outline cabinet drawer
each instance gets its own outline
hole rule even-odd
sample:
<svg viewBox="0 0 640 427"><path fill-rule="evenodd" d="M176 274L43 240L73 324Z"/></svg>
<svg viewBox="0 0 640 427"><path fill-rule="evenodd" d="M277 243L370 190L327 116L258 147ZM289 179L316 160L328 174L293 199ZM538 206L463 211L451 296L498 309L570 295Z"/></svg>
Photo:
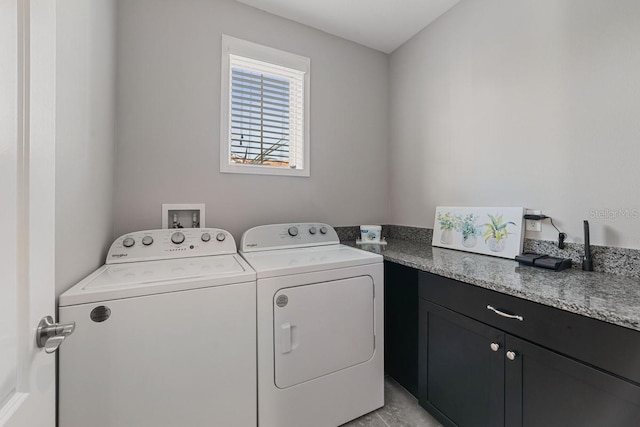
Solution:
<svg viewBox="0 0 640 427"><path fill-rule="evenodd" d="M640 332L621 327L565 311L425 272L421 272L419 280L419 297L445 307L522 338L623 377L640 384L640 364L636 361L640 353ZM507 319L488 309L488 305L506 313L522 316L523 320Z"/></svg>

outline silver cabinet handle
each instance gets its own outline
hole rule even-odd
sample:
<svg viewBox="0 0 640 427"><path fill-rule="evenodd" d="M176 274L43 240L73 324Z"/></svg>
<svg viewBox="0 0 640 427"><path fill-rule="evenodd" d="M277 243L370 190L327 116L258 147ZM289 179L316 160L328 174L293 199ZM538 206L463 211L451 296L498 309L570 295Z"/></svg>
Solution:
<svg viewBox="0 0 640 427"><path fill-rule="evenodd" d="M39 323L37 330L36 342L39 348L44 348L45 352L49 354L56 352L62 343L68 335L72 334L75 329L75 322L63 323L54 323L54 319L50 316L46 316Z"/></svg>
<svg viewBox="0 0 640 427"><path fill-rule="evenodd" d="M512 315L498 310L492 306L491 305L487 305L487 309L492 311L501 316L507 318L522 321L524 320L523 316L517 315Z"/></svg>
<svg viewBox="0 0 640 427"><path fill-rule="evenodd" d="M499 344L495 342L490 344L490 347L492 351L496 352L500 349L500 345Z"/></svg>
<svg viewBox="0 0 640 427"><path fill-rule="evenodd" d="M515 360L517 356L517 353L513 351L508 351L506 354L507 359L509 359L511 361Z"/></svg>

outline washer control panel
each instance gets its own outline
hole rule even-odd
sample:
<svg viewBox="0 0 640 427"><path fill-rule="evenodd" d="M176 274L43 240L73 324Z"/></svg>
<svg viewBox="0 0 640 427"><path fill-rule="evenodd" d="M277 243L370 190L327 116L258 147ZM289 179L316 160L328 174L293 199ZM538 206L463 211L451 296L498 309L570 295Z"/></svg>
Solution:
<svg viewBox="0 0 640 427"><path fill-rule="evenodd" d="M111 246L107 256L106 264L111 264L168 259L194 257L228 254L236 254L237 250L234 238L228 231L212 228L195 228L193 229L167 229L142 231L126 234L116 239Z"/></svg>
<svg viewBox="0 0 640 427"><path fill-rule="evenodd" d="M336 232L330 225L319 223L295 223L291 224L274 224L255 227L246 231L242 236L240 246L241 252L249 252L279 249L339 244L340 242Z"/></svg>

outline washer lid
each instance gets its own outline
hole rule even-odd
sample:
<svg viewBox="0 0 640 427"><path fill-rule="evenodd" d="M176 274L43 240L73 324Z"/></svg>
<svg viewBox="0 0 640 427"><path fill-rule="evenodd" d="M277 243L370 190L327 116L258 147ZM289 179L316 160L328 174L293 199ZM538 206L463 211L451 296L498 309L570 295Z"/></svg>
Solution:
<svg viewBox="0 0 640 427"><path fill-rule="evenodd" d="M291 249L274 250L246 253L241 253L257 273L257 278L265 278L319 271L332 269L349 267L383 262L383 256L358 249L339 244L334 245Z"/></svg>
<svg viewBox="0 0 640 427"><path fill-rule="evenodd" d="M218 255L216 256L202 257L105 265L97 270L60 296L59 306L65 306L177 291L246 282L255 280L255 273L247 263L238 255Z"/></svg>

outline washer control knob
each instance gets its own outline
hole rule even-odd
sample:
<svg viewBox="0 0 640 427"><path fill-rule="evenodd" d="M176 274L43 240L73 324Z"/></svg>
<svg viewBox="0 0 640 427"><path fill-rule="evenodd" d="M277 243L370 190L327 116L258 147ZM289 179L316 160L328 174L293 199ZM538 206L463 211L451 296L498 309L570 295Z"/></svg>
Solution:
<svg viewBox="0 0 640 427"><path fill-rule="evenodd" d="M146 236L142 238L142 243L144 246L148 246L151 245L154 241L152 237L150 236Z"/></svg>
<svg viewBox="0 0 640 427"><path fill-rule="evenodd" d="M309 232L311 235L315 235L317 231L316 227L313 227L313 226L309 228Z"/></svg>
<svg viewBox="0 0 640 427"><path fill-rule="evenodd" d="M211 239L211 235L208 233L203 233L201 237L201 240L204 242L209 242Z"/></svg>
<svg viewBox="0 0 640 427"><path fill-rule="evenodd" d="M221 232L216 235L216 240L220 242L224 241L226 239L226 235L223 233Z"/></svg>
<svg viewBox="0 0 640 427"><path fill-rule="evenodd" d="M294 226L290 227L289 226L288 233L289 235L293 237L297 236L298 234L298 228Z"/></svg>
<svg viewBox="0 0 640 427"><path fill-rule="evenodd" d="M325 234L326 234L328 230L327 229L326 227L322 226L320 229L320 233L324 235Z"/></svg>
<svg viewBox="0 0 640 427"><path fill-rule="evenodd" d="M129 248L133 246L134 246L135 242L134 238L128 237L123 240L123 245L125 248Z"/></svg>
<svg viewBox="0 0 640 427"><path fill-rule="evenodd" d="M171 239L172 242L177 245L183 243L185 240L185 235L181 232L176 232L172 234Z"/></svg>

